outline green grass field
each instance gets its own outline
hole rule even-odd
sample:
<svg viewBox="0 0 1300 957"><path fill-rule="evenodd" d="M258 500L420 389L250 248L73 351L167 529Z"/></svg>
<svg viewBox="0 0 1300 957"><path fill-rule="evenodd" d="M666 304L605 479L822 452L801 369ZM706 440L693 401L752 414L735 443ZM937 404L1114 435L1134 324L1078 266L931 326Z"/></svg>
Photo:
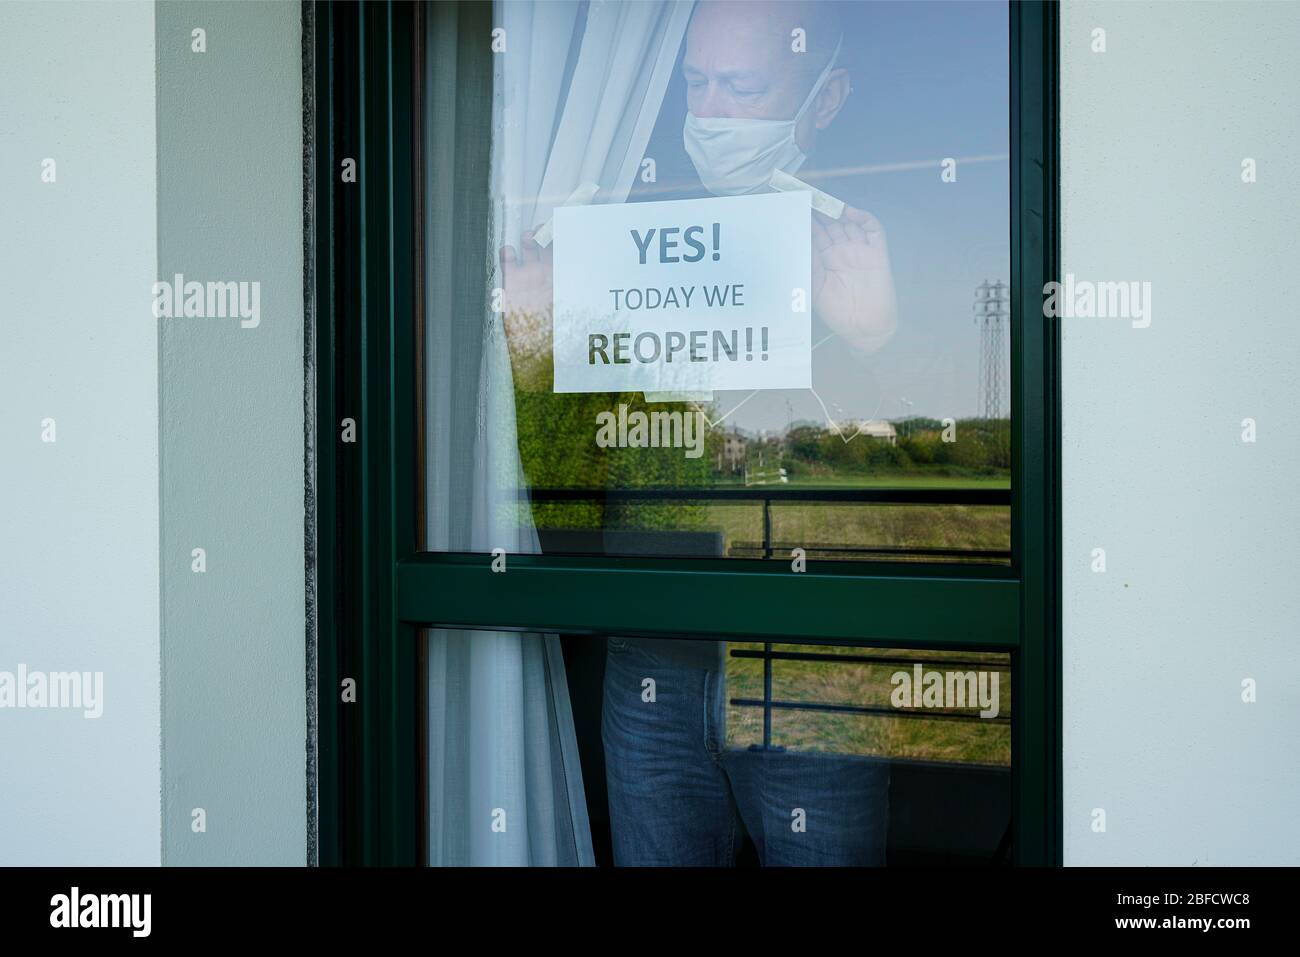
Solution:
<svg viewBox="0 0 1300 957"><path fill-rule="evenodd" d="M804 501L780 503L781 491L801 489L891 488L940 489L950 488L1009 489L1009 475L957 476L919 470L903 473L826 475L749 488L773 493L771 512L773 546L784 557L796 546L804 549L809 559L875 559L891 556L908 561L907 549L945 549L955 553L942 559L924 555L927 560L962 560L961 551L1010 552L1010 512L1007 506L975 505L909 505ZM619 515L618 528L675 528L684 530L721 532L723 555L749 558L761 553L765 523L761 501L708 500L706 492L700 499L680 504L680 520L674 525L670 505L629 506ZM740 481L717 481L715 488L742 488ZM1006 561L984 555L979 561ZM665 508L670 517L665 525Z"/></svg>
<svg viewBox="0 0 1300 957"><path fill-rule="evenodd" d="M888 551L925 548L943 549L1008 551L1010 546L1010 509L1000 506L930 505L885 505L799 502L772 505L772 541L776 552L784 557L795 547L803 548L810 559L843 557L861 559L877 557L866 553L874 548ZM703 526L723 533L725 554L742 557L761 545L763 538L763 512L757 503L710 502Z"/></svg>
<svg viewBox="0 0 1300 957"><path fill-rule="evenodd" d="M821 475L792 478L788 484L771 485L775 488L954 488L1010 488L1010 475L977 475L967 476L942 474L937 471L931 474L913 472ZM739 478L734 481L721 479L715 487L736 487L744 485Z"/></svg>

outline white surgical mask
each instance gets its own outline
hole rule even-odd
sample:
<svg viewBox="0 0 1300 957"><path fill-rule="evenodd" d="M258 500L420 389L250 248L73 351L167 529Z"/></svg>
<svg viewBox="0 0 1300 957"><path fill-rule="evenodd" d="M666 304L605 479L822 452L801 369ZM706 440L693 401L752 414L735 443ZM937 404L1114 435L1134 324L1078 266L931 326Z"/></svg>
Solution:
<svg viewBox="0 0 1300 957"><path fill-rule="evenodd" d="M723 117L698 117L688 111L685 122L683 136L685 147L705 188L714 195L737 195L753 192L767 185L776 169L794 174L808 158L794 141L796 127L825 84L835 64L840 48L838 42L836 49L797 113L789 120Z"/></svg>

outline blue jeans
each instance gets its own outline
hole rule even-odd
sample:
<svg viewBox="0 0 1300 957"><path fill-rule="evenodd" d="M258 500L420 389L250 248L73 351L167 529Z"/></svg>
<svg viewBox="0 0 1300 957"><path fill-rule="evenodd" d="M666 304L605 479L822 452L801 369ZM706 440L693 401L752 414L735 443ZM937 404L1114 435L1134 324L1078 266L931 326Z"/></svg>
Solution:
<svg viewBox="0 0 1300 957"><path fill-rule="evenodd" d="M725 643L713 641L608 639L602 721L614 858L617 866L733 866L745 829L765 866L870 866L883 864L887 828L889 771L887 760L848 755L725 748ZM654 680L654 702L646 701L646 678Z"/></svg>

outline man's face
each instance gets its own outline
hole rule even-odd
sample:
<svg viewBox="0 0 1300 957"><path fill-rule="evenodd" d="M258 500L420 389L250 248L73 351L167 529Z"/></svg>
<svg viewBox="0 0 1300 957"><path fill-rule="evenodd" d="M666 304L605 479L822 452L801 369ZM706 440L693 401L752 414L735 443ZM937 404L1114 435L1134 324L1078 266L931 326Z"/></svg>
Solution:
<svg viewBox="0 0 1300 957"><path fill-rule="evenodd" d="M743 118L790 120L799 111L826 62L827 54L795 52L792 48L792 31L799 27L807 32L822 29L808 3L715 1L698 3L688 30L683 64L688 110L698 118ZM794 136L802 149L809 150L816 130L827 125L848 93L847 72L834 70L827 110L809 109L802 118Z"/></svg>
<svg viewBox="0 0 1300 957"><path fill-rule="evenodd" d="M804 76L803 65L790 47L790 27L783 28L781 10L771 5L736 2L712 2L699 5L688 30L683 72L687 85L687 102L690 112L701 118L725 117L791 120L808 93L813 79Z"/></svg>

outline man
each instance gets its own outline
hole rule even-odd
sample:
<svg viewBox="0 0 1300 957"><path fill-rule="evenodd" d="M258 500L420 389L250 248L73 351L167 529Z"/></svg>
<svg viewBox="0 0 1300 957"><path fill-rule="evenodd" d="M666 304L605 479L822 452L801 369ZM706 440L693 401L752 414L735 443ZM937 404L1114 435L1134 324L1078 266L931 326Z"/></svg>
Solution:
<svg viewBox="0 0 1300 957"><path fill-rule="evenodd" d="M615 861L621 865L728 865L734 863L744 831L753 839L763 864L883 864L888 785L887 762L859 756L727 748L724 642L613 639L608 642L602 724ZM683 145L699 181L671 198L764 192L774 171L799 175L852 92L849 71L841 65L842 33L833 4L785 2L705 2L697 5L687 32L682 63L687 112L679 121ZM848 206L837 220L814 210L811 228L814 337L813 389L852 388L854 374L833 367L877 351L894 333L897 311L884 232L872 214ZM517 388L544 393L550 388L551 250L540 247L529 232L518 249L501 250L506 327ZM629 199L665 199L663 184ZM580 398L548 396L549 401L582 402Z"/></svg>
<svg viewBox="0 0 1300 957"><path fill-rule="evenodd" d="M836 65L843 37L833 3L725 0L708 0L697 5L688 30L682 68L687 88L687 112L682 127L683 143L704 189L718 196L765 192L773 171L797 174L814 152L821 134L835 121L852 91L849 70ZM838 221L816 210L811 214L813 311L825 329L860 354L874 353L893 335L897 325L897 307L884 229L873 215L847 205ZM513 357L528 367L550 352L552 250L538 245L531 230L524 234L519 251L508 245L500 253L507 316L520 320L508 325ZM794 30L803 30L804 48L796 51Z"/></svg>
<svg viewBox="0 0 1300 957"><path fill-rule="evenodd" d="M698 5L688 30L683 64L688 112L683 129L683 142L704 187L718 196L765 191L774 170L797 174L815 151L819 138L839 115L852 90L849 71L838 64L843 36L834 4L787 2L706 2ZM875 352L894 333L897 312L884 231L872 214L846 206L840 220L813 211L813 300L815 313L827 330L861 353Z"/></svg>

